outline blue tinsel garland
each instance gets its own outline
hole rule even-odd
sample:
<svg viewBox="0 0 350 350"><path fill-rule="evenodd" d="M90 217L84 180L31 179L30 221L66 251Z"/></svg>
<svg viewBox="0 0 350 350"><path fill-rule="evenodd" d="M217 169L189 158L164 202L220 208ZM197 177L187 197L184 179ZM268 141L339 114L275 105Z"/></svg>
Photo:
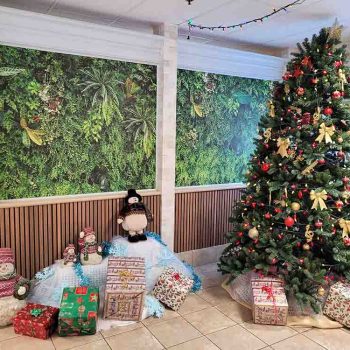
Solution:
<svg viewBox="0 0 350 350"><path fill-rule="evenodd" d="M154 239L164 246L166 246L168 245L164 243L161 238L160 235L154 232L152 232L148 231L147 233L146 231L146 236Z"/></svg>
<svg viewBox="0 0 350 350"><path fill-rule="evenodd" d="M89 278L84 274L81 263L79 262L78 262L74 264L74 269L75 273L79 279L79 284L82 286L89 286L91 283Z"/></svg>
<svg viewBox="0 0 350 350"><path fill-rule="evenodd" d="M200 277L199 276L195 271L192 265L184 261L183 262L183 263L190 272L192 275L193 282L193 286L191 291L194 293L200 290L201 290L202 286L202 282Z"/></svg>
<svg viewBox="0 0 350 350"><path fill-rule="evenodd" d="M159 318L163 317L165 311L164 307L154 296L150 295L146 295L145 300L145 305L150 316L153 315Z"/></svg>

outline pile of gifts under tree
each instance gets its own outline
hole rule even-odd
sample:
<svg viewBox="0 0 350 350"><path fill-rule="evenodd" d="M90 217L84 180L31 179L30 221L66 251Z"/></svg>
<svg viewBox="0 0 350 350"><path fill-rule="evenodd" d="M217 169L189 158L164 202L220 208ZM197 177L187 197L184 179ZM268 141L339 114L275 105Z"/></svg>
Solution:
<svg viewBox="0 0 350 350"><path fill-rule="evenodd" d="M277 325L287 325L288 309L288 304L284 288L284 281L280 279L272 277L262 277L264 276L251 279L252 296L253 300L253 306L252 310L254 323L260 324ZM350 285L342 282L337 282L331 286L323 308L323 314L337 321L346 327L350 327L350 315L349 311L350 301Z"/></svg>
<svg viewBox="0 0 350 350"><path fill-rule="evenodd" d="M14 257L10 248L1 248L0 253L0 313L1 326L12 323L16 333L46 340L56 329L59 336L88 335L96 333L100 301L99 288L87 286L69 287L63 289L61 299L60 308L33 303L25 303L30 287L30 282L16 274ZM141 257L131 257L109 256L103 306L103 319L129 321L141 321L146 292L145 259ZM170 267L164 269L153 289L153 296L167 306L177 311L191 290L194 282L193 280L174 268ZM63 266L69 267L81 264L86 265L95 265L101 263L103 249L96 241L96 235L92 228L86 228L80 233L78 242L79 252L77 257L74 244L68 245L64 252ZM122 213L121 221L129 231L129 241L133 243L148 238L142 233L148 220L140 220L140 216L149 214L142 203L141 198L134 190L129 190ZM136 214L136 221L131 217ZM8 310L2 306L9 305ZM9 317L14 312L14 317Z"/></svg>

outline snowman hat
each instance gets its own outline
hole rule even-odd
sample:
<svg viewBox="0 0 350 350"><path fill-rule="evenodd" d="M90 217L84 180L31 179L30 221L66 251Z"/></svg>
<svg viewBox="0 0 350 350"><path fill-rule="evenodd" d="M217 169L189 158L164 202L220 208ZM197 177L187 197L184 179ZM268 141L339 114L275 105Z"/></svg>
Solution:
<svg viewBox="0 0 350 350"><path fill-rule="evenodd" d="M9 263L14 264L15 262L14 256L11 248L0 248L0 263Z"/></svg>
<svg viewBox="0 0 350 350"><path fill-rule="evenodd" d="M64 251L64 254L67 254L68 252L68 250L73 249L75 250L75 245L73 244L68 244L68 247L67 245Z"/></svg>
<svg viewBox="0 0 350 350"><path fill-rule="evenodd" d="M128 192L127 196L125 198L125 203L128 203L128 199L131 198L135 197L139 199L139 201L142 201L142 197L141 195L137 193L135 189L129 189Z"/></svg>

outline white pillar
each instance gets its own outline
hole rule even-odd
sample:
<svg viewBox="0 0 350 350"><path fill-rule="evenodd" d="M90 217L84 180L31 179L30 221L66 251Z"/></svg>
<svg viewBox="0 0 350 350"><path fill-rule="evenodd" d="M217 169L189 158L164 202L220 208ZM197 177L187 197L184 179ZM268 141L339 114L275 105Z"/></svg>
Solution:
<svg viewBox="0 0 350 350"><path fill-rule="evenodd" d="M157 163L156 174L157 188L161 193L161 232L162 238L168 246L170 250L174 250L174 233L175 211L175 170L176 148L176 105L177 83L177 43L178 31L177 26L164 24L157 28L158 34L163 36L164 40L162 50L162 62L158 65L157 74Z"/></svg>

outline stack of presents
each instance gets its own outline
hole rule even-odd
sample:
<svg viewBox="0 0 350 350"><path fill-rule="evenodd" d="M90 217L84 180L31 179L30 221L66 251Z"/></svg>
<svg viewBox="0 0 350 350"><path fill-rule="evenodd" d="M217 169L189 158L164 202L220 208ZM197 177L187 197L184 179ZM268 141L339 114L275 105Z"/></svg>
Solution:
<svg viewBox="0 0 350 350"><path fill-rule="evenodd" d="M254 323L260 324L277 325L287 325L288 309L288 303L285 293L283 280L272 277L261 277L259 278L253 278L251 281L253 304L252 310ZM323 314L345 326L350 328L350 315L349 311L350 307L350 285L342 282L337 282L331 286L323 308Z"/></svg>
<svg viewBox="0 0 350 350"><path fill-rule="evenodd" d="M60 308L31 303L26 304L12 319L13 326L16 333L46 340L56 329L59 336L90 335L96 333L99 307L99 288L84 286L64 288L62 294ZM139 321L142 317L144 301L146 291L145 268L145 259L140 257L117 257L109 256L108 261L107 276L103 308L103 318L107 319L125 321ZM166 268L158 279L153 291L153 295L164 304L175 310L179 308L192 288L193 280L172 268Z"/></svg>

